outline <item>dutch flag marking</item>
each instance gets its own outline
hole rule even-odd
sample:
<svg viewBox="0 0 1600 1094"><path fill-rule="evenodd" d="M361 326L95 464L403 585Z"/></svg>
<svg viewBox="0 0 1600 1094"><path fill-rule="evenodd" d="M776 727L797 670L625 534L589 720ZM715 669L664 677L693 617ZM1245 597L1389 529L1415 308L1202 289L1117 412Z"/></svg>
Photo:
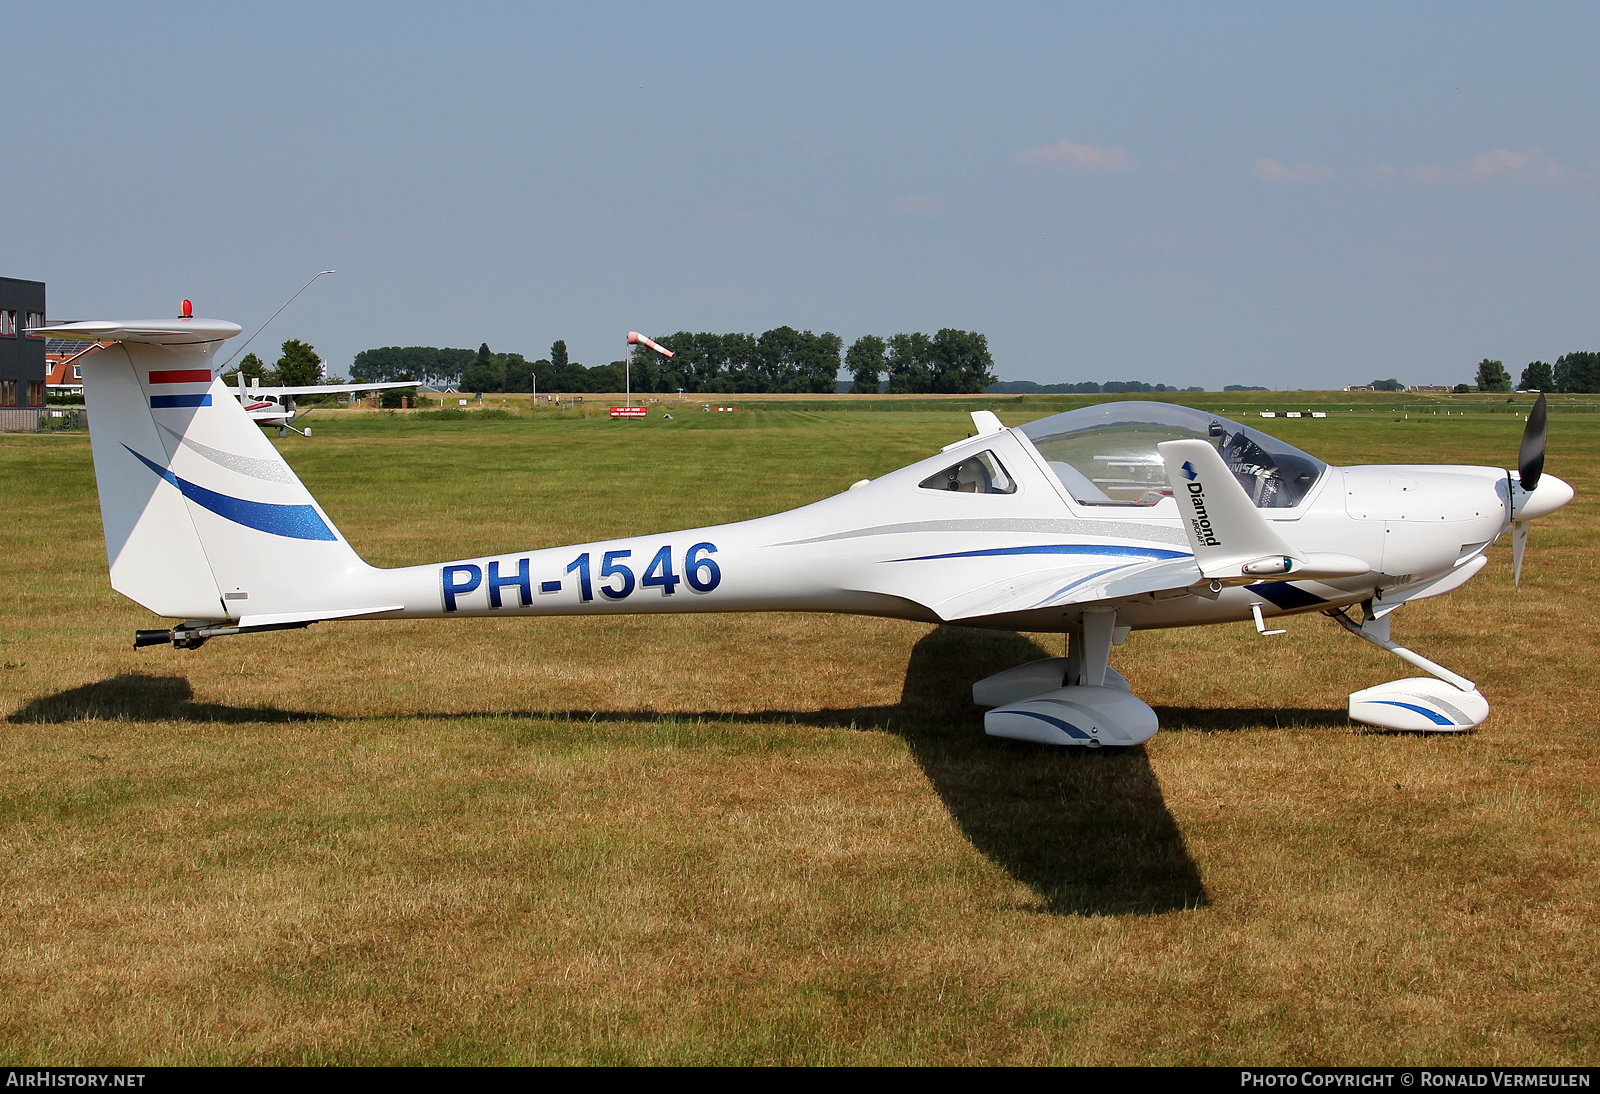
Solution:
<svg viewBox="0 0 1600 1094"><path fill-rule="evenodd" d="M187 392L175 391L169 386L203 384L209 387L212 380L211 369L172 369L168 370L152 370L149 374L149 382L152 388L149 407L156 409L203 407L212 405L211 394L203 392ZM160 393L155 390L158 386L166 390Z"/></svg>

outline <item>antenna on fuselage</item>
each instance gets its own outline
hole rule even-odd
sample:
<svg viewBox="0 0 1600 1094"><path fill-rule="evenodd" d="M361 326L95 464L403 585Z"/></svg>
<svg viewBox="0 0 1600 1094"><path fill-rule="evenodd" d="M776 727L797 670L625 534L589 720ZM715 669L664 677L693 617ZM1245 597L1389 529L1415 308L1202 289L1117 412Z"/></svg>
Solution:
<svg viewBox="0 0 1600 1094"><path fill-rule="evenodd" d="M219 373L253 341L290 303L316 280L322 276L337 272L332 269L321 271L310 279L294 294L248 339L216 368Z"/></svg>

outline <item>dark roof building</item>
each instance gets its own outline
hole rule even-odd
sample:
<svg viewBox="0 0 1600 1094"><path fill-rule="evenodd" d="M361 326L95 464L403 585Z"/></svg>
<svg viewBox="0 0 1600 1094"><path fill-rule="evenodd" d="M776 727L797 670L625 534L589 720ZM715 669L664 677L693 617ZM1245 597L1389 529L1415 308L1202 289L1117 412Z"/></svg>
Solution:
<svg viewBox="0 0 1600 1094"><path fill-rule="evenodd" d="M13 408L44 407L46 388L46 339L41 335L25 335L24 329L44 324L46 311L46 285L42 282L0 277L0 412Z"/></svg>

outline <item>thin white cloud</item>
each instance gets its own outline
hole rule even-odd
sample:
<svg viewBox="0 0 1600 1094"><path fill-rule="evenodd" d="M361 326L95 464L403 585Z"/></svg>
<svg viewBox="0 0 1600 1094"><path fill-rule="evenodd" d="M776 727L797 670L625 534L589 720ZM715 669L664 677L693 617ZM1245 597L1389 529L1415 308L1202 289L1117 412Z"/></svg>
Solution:
<svg viewBox="0 0 1600 1094"><path fill-rule="evenodd" d="M1075 174L1107 174L1136 172L1139 168L1122 147L1107 148L1063 140L1054 144L1040 145L1021 151L1013 158L1017 163Z"/></svg>
<svg viewBox="0 0 1600 1094"><path fill-rule="evenodd" d="M1270 157L1260 158L1252 169L1252 174L1257 178L1272 184L1317 184L1331 180L1334 175L1333 169L1326 166L1315 166L1304 162L1294 167L1289 167Z"/></svg>
<svg viewBox="0 0 1600 1094"><path fill-rule="evenodd" d="M911 216L932 216L943 212L945 206L936 198L931 196L909 195L900 198L893 202L892 207L897 214Z"/></svg>
<svg viewBox="0 0 1600 1094"><path fill-rule="evenodd" d="M1595 181L1597 173L1571 167L1549 155L1542 149L1534 148L1523 152L1499 149L1483 153L1470 159L1447 165L1418 165L1401 169L1382 164L1361 172L1362 177L1374 181L1401 181L1421 186L1450 187L1458 188L1506 185L1537 186L1563 186Z"/></svg>

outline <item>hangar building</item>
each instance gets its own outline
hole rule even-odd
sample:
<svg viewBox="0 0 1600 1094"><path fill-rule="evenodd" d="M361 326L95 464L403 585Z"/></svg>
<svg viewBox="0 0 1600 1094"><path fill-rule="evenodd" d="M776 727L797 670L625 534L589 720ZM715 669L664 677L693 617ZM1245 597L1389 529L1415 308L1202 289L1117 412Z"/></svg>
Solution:
<svg viewBox="0 0 1600 1094"><path fill-rule="evenodd" d="M0 277L0 429L36 429L46 401L46 339L42 336L23 334L27 327L43 325L46 313L46 285L42 282Z"/></svg>

